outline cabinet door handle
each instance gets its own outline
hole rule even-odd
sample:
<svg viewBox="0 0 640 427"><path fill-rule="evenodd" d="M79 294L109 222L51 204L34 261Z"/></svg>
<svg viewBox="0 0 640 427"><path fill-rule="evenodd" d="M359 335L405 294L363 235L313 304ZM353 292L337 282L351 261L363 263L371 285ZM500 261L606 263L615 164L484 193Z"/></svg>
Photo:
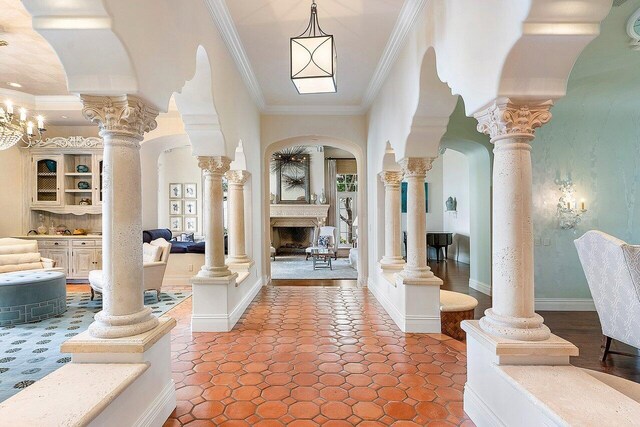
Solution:
<svg viewBox="0 0 640 427"><path fill-rule="evenodd" d="M58 242L54 242L54 245L57 246L60 244Z"/></svg>
<svg viewBox="0 0 640 427"><path fill-rule="evenodd" d="M86 245L86 242L81 242L81 245Z"/></svg>

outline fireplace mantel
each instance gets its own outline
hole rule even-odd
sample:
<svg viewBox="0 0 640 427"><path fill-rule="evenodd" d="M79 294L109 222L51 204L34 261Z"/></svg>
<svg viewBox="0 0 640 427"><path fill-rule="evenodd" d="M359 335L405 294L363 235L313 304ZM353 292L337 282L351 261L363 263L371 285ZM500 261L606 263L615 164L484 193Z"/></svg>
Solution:
<svg viewBox="0 0 640 427"><path fill-rule="evenodd" d="M330 205L326 204L321 205L307 204L270 204L270 218L303 218L326 219Z"/></svg>

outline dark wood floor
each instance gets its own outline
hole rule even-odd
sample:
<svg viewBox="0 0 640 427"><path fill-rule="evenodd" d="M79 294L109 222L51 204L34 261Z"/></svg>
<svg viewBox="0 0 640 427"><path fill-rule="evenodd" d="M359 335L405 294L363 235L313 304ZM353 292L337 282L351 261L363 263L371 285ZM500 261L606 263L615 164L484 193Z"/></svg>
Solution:
<svg viewBox="0 0 640 427"><path fill-rule="evenodd" d="M545 323L553 333L571 342L579 348L580 355L572 359L572 365L605 372L640 383L640 358L621 355L609 355L606 362L600 362L602 338L599 320L596 312L566 312L543 311L539 312L545 319ZM491 298L468 287L469 273L469 265L448 260L437 263L433 261L428 262L433 272L444 281L443 289L470 294L477 299L479 303L474 314L477 319L481 317L485 309L491 307ZM637 350L624 344L614 341L611 346L612 350L638 354Z"/></svg>

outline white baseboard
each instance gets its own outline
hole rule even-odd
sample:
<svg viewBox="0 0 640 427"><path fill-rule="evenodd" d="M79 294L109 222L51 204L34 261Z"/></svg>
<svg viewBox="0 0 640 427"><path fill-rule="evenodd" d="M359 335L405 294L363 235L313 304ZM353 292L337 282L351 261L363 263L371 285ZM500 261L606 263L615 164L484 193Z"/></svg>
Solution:
<svg viewBox="0 0 640 427"><path fill-rule="evenodd" d="M231 330L239 320L242 315L247 308L263 286L264 282L260 279L258 279L251 289L229 315L229 330Z"/></svg>
<svg viewBox="0 0 640 427"><path fill-rule="evenodd" d="M505 426L494 413L481 399L471 388L467 383L464 388L464 411L474 423L477 427L492 427Z"/></svg>
<svg viewBox="0 0 640 427"><path fill-rule="evenodd" d="M491 296L491 285L472 279L469 279L469 287L478 291L486 295Z"/></svg>
<svg viewBox="0 0 640 427"><path fill-rule="evenodd" d="M584 298L535 298L535 311L596 311L594 303L592 299Z"/></svg>
<svg viewBox="0 0 640 427"><path fill-rule="evenodd" d="M372 284L372 279L369 279L367 288L370 291L400 329L401 331L405 332L405 321L404 317L391 301L383 294L379 292L376 284Z"/></svg>
<svg viewBox="0 0 640 427"><path fill-rule="evenodd" d="M151 427L162 426L166 421L176 407L177 403L175 385L174 381L172 379L165 387L152 403L145 411L136 422L135 426L140 427Z"/></svg>
<svg viewBox="0 0 640 427"><path fill-rule="evenodd" d="M405 330L402 332L411 333L425 333L425 331L433 331L428 333L441 333L441 321L440 317L432 316L405 315Z"/></svg>

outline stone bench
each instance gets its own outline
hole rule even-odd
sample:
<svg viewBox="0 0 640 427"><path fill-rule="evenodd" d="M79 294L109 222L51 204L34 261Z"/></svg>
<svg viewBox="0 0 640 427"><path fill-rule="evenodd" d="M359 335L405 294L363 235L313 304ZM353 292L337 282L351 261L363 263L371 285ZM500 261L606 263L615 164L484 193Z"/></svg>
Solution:
<svg viewBox="0 0 640 427"><path fill-rule="evenodd" d="M0 274L0 326L7 326L40 321L52 317L62 314L66 311L66 278L64 273L56 271L34 270Z"/></svg>
<svg viewBox="0 0 640 427"><path fill-rule="evenodd" d="M479 303L476 299L468 295L456 292L441 290L440 295L441 329L443 334L450 336L456 340L463 341L467 338L460 325L463 320L474 320L474 310Z"/></svg>
<svg viewBox="0 0 640 427"><path fill-rule="evenodd" d="M124 364L94 364L70 363L57 370L0 404L0 418L2 425L13 426L82 426L115 425L103 419L106 408L149 368L147 363Z"/></svg>

